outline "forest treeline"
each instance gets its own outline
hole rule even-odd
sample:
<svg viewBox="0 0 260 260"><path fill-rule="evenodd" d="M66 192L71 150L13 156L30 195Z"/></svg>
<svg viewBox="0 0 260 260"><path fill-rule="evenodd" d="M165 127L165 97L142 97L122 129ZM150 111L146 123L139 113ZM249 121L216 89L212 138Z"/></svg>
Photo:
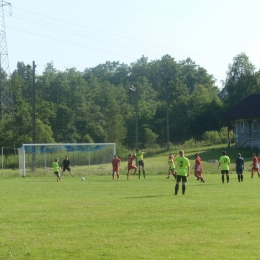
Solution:
<svg viewBox="0 0 260 260"><path fill-rule="evenodd" d="M149 62L146 56L129 65L117 62L107 62L92 68L87 68L82 72L72 68L61 71L56 70L52 63L47 64L41 76L36 74L36 143L71 142L115 142L129 148L135 148L136 109L138 105L138 119L139 145L143 148L156 144L162 146L166 145L167 139L167 110L169 121L169 142L176 144L180 144L191 138L199 141L206 131L220 130L224 124L220 119L220 115L227 109L239 102L251 93L260 91L260 74L245 54L241 53L233 59L233 63L229 65L221 91L216 85L215 75L210 75L207 70L197 64L189 58L177 62L173 57L166 55L160 59ZM1 138L0 147L19 147L24 143L32 143L32 83L33 77L32 68L22 62L18 62L17 68L6 81L11 81L14 111L13 116L5 116L0 123ZM132 86L137 91L131 91Z"/></svg>

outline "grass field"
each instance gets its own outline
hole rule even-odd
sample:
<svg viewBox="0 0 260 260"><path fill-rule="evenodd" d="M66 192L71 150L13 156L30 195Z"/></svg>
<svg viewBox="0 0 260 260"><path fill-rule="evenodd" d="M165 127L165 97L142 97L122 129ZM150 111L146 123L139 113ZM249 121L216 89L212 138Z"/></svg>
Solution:
<svg viewBox="0 0 260 260"><path fill-rule="evenodd" d="M4 175L0 179L1 212L0 217L0 259L114 259L247 259L259 259L260 250L258 244L260 239L259 228L259 216L260 178L255 177L251 180L249 171L244 173L244 183L238 183L233 164L231 166L230 184L221 184L221 177L216 164L205 162L208 160L218 158L221 150L201 152L205 172L204 176L207 183L200 183L191 175L188 180L186 194L174 196L174 179L164 179L167 175L167 157L161 156L145 159L147 171L147 179L139 179L131 174L131 179L127 182L124 168L126 164L122 162L121 179L112 181L110 176L111 168L107 165L89 168L74 168L75 178L70 178L68 172L61 182L57 182L52 174L38 175L20 178L18 172L5 170ZM244 150L242 154L249 153L245 168L249 168L251 151ZM227 154L235 155L238 151L234 149ZM85 181L81 181L81 176L85 176ZM192 160L193 151L189 151Z"/></svg>

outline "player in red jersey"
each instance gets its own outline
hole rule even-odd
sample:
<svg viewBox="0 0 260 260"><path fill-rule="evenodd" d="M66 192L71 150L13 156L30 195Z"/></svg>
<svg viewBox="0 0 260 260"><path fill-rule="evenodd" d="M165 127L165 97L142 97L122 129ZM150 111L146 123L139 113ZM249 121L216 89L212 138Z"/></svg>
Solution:
<svg viewBox="0 0 260 260"><path fill-rule="evenodd" d="M199 179L196 174L196 166L195 168L196 162L201 162L201 159L198 153L196 153L195 156L196 160L195 158L195 165L193 166L194 172L194 176L198 178L196 179L199 180Z"/></svg>
<svg viewBox="0 0 260 260"><path fill-rule="evenodd" d="M115 173L117 175L117 179L118 181L120 177L119 173L120 163L121 162L120 158L117 157L117 155L114 155L114 159L112 161L112 168L113 166L112 175L112 181L114 178Z"/></svg>
<svg viewBox="0 0 260 260"><path fill-rule="evenodd" d="M202 166L201 159L198 153L196 153L195 156L196 160L195 158L195 165L193 166L194 170L194 174L197 178L197 180L199 180L204 183L205 181L203 177L202 176Z"/></svg>
<svg viewBox="0 0 260 260"><path fill-rule="evenodd" d="M255 170L258 174L258 177L260 177L259 168L259 161L255 153L252 154L253 160L253 162L251 166L252 167L251 178L253 178Z"/></svg>
<svg viewBox="0 0 260 260"><path fill-rule="evenodd" d="M137 168L134 164L133 166L133 161L136 157L136 156L129 154L128 161L128 169L127 176L127 180L129 180L130 173L131 169L134 169L134 175L136 175L136 172Z"/></svg>

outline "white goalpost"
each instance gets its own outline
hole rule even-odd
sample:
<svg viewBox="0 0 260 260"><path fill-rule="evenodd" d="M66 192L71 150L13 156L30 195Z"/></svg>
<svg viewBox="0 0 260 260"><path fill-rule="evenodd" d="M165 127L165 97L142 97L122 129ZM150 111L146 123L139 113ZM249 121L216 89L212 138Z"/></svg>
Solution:
<svg viewBox="0 0 260 260"><path fill-rule="evenodd" d="M70 161L74 165L84 165L103 164L110 163L113 157L116 153L116 143L47 143L41 143L39 144L23 144L21 148L18 148L19 160L19 169L21 178L26 176L26 169L31 169L51 167L52 163L55 158L59 158L61 163L65 156L69 156Z"/></svg>

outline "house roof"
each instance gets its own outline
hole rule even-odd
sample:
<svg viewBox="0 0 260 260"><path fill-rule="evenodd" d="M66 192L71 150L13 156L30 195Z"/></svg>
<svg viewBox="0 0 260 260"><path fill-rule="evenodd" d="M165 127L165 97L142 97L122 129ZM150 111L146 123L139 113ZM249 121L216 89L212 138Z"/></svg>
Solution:
<svg viewBox="0 0 260 260"><path fill-rule="evenodd" d="M224 113L222 114L220 118L226 120L241 119L256 118L260 118L260 93L253 93L236 105Z"/></svg>

